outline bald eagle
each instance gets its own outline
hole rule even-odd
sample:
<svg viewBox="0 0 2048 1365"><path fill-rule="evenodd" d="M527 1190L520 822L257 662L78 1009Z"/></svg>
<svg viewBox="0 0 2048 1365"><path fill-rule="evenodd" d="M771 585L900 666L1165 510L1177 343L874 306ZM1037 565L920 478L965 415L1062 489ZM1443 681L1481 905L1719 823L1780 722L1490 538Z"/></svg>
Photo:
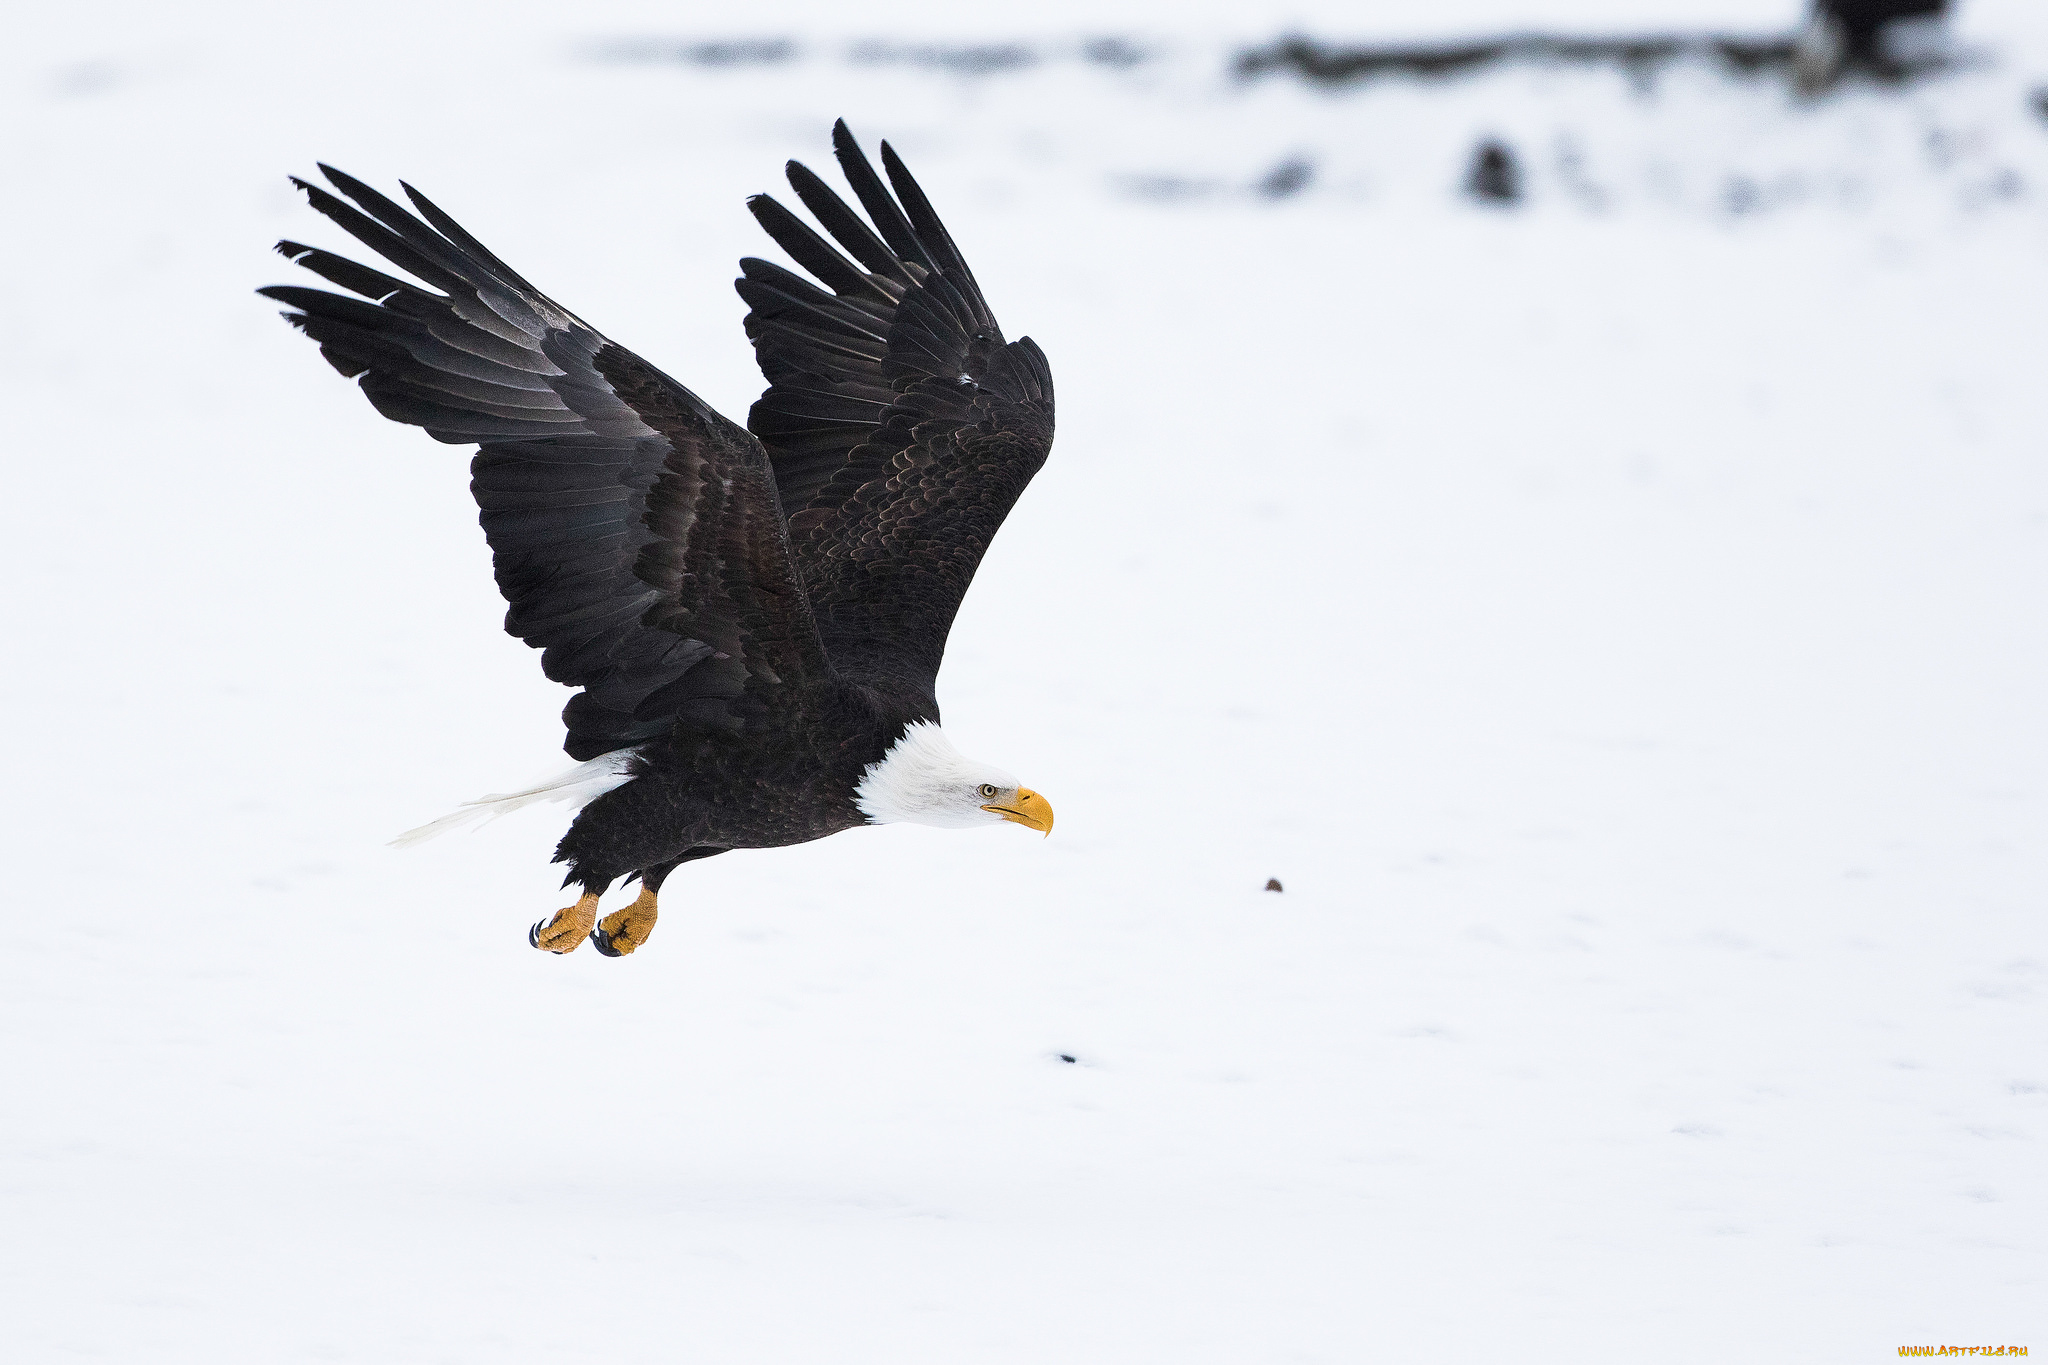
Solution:
<svg viewBox="0 0 2048 1365"><path fill-rule="evenodd" d="M648 941L663 880L680 864L733 849L790 846L868 824L906 822L953 828L1009 822L1050 834L1051 806L1008 773L957 753L941 727L934 685L951 623L989 542L1047 455L1053 438L1053 388L1045 356L1029 338L1006 342L969 267L901 159L883 142L886 187L842 121L833 128L834 153L866 220L803 164L788 162L787 180L831 241L767 194L748 200L761 227L817 282L762 259L741 260L745 327L768 385L744 428L544 295L409 184L411 210L324 164L329 189L295 178L314 208L425 288L295 241L277 250L350 295L294 285L261 289L386 418L421 427L442 443L478 445L471 478L512 635L541 650L547 677L579 690L562 713L573 770L536 788L482 799L400 841L542 799L572 802L580 811L555 852L579 898L529 931L533 946L562 955L589 938L605 956L628 955ZM598 899L613 883L639 880L637 900L599 920Z"/></svg>

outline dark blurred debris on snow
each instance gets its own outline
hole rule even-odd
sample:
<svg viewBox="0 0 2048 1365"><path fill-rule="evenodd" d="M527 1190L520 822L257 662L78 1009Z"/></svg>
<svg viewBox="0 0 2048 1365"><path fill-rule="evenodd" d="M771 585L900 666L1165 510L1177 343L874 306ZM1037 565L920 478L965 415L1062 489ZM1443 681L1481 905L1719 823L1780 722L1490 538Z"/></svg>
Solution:
<svg viewBox="0 0 2048 1365"><path fill-rule="evenodd" d="M1884 79L1901 79L1943 66L1948 58L1944 22L1949 0L1815 0L1795 46L1794 77L1801 89L1812 93L1826 88L1847 71L1855 68Z"/></svg>
<svg viewBox="0 0 2048 1365"><path fill-rule="evenodd" d="M1091 63L1118 69L1126 69L1141 65L1152 58L1151 50L1128 38L1111 36L1090 39L1083 42L1080 51L1083 58Z"/></svg>
<svg viewBox="0 0 2048 1365"><path fill-rule="evenodd" d="M1309 157L1297 155L1284 158L1248 183L1233 184L1218 178L1186 176L1163 173L1133 173L1113 177L1114 188L1132 197L1164 204L1182 203L1197 200L1248 196L1275 202L1295 197L1308 188L1315 178L1315 164Z"/></svg>
<svg viewBox="0 0 2048 1365"><path fill-rule="evenodd" d="M1269 878L1264 888L1265 891L1278 893L1283 891L1283 887L1281 881L1277 878Z"/></svg>
<svg viewBox="0 0 2048 1365"><path fill-rule="evenodd" d="M1304 158L1294 157L1282 161L1257 181L1254 187L1256 193L1266 198L1275 200L1290 197L1307 187L1314 175L1313 163Z"/></svg>
<svg viewBox="0 0 2048 1365"><path fill-rule="evenodd" d="M1039 45L1010 41L951 44L897 41L879 37L854 42L839 53L848 63L858 66L910 66L973 79L1019 71L1057 60L1077 60L1113 70L1129 70L1153 59L1153 49L1130 37L1109 34L1064 43ZM667 64L714 68L768 65L790 61L806 54L794 39L761 37L706 39L647 36L608 39L587 48L590 57L605 62Z"/></svg>
<svg viewBox="0 0 2048 1365"><path fill-rule="evenodd" d="M899 44L878 40L869 40L856 44L849 56L854 63L864 65L897 64L929 68L956 75L983 76L1019 70L1036 65L1041 59L1041 53L1021 43L989 43L952 46L933 44Z"/></svg>
<svg viewBox="0 0 2048 1365"><path fill-rule="evenodd" d="M1476 147L1465 176L1464 189L1469 196L1483 203L1506 206L1519 203L1523 196L1523 177L1520 165L1509 146L1496 139L1485 139Z"/></svg>
<svg viewBox="0 0 2048 1365"><path fill-rule="evenodd" d="M591 52L598 60L625 63L670 63L716 68L779 64L797 58L800 50L796 41L786 38L763 38L758 37L699 41L653 38L625 38L610 40L595 46Z"/></svg>

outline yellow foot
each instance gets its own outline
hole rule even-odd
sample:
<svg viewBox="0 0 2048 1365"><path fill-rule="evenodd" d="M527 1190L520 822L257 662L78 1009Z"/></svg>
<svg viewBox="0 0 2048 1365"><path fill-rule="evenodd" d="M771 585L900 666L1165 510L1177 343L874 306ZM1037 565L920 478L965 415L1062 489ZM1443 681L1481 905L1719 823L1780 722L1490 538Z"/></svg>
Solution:
<svg viewBox="0 0 2048 1365"><path fill-rule="evenodd" d="M618 957L630 954L645 943L652 932L657 918L656 893L643 887L638 897L632 904L605 917L589 937L599 953L609 957Z"/></svg>
<svg viewBox="0 0 2048 1365"><path fill-rule="evenodd" d="M574 950L590 932L597 918L598 897L595 893L582 895L575 905L558 911L549 919L533 926L529 933L529 941L532 946L558 954L565 954Z"/></svg>

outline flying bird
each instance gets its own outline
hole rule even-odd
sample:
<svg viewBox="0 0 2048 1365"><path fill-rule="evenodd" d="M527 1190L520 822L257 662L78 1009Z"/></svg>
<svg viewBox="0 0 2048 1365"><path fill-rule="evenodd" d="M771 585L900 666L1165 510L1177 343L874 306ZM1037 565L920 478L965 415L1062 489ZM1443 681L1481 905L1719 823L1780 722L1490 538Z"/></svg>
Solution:
<svg viewBox="0 0 2048 1365"><path fill-rule="evenodd" d="M291 240L278 252L349 294L293 285L261 289L382 414L450 444L477 444L470 474L512 635L541 650L545 675L577 690L562 713L573 770L539 787L477 800L399 842L544 799L581 807L555 854L579 898L530 929L531 944L559 955L590 939L603 955L625 956L648 941L663 880L680 864L733 849L795 845L870 823L1053 828L1051 805L1007 772L959 754L942 729L934 687L950 626L989 542L1047 455L1053 438L1053 387L1045 356L1029 338L1007 343L967 263L898 155L881 143L886 186L841 120L832 130L835 156L867 219L800 163L787 163L788 183L831 240L767 194L747 201L759 224L813 280L762 259L741 260L745 329L769 386L740 428L679 383L549 299L409 184L410 209L324 164L328 188L294 179L312 206L419 285ZM599 920L599 897L615 883L639 880L637 899Z"/></svg>

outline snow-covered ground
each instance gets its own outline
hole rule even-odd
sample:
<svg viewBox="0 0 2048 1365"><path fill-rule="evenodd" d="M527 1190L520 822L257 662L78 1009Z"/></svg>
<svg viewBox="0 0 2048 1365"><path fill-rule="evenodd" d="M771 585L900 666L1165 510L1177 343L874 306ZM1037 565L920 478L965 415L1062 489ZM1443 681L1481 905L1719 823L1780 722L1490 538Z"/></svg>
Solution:
<svg viewBox="0 0 2048 1365"><path fill-rule="evenodd" d="M1460 4L1376 17L1328 0L1274 15L1056 2L1023 17L897 2L870 12L378 3L332 8L87 6L14 24L5 63L4 311L8 950L0 970L0 1355L31 1362L645 1362L1864 1361L1912 1344L2048 1344L2048 126L2026 103L2048 71L2048 23L2019 0L1965 6L1972 69L1898 92L1845 89L1816 103L1684 65L1641 90L1614 72L1517 68L1329 93L1223 76L1231 46L1284 32L1411 37L1531 26L1783 28L1792 4ZM455 803L558 768L560 692L504 634L458 451L381 420L249 291L296 273L266 251L279 235L335 243L283 180L324 158L384 186L406 176L567 305L738 416L760 389L728 280L766 242L741 207L842 115L904 150L963 244L1007 328L1043 344L1059 381L1060 440L969 595L941 683L950 732L1051 797L1059 832L879 830L684 868L650 948L626 961L535 954L524 928L557 904L553 807L402 855L382 841ZM621 58L636 40L790 37L791 61L725 68ZM1531 202L1488 212L1453 192L1476 137L1523 156ZM1043 59L978 79L900 59L907 46L1025 40ZM1313 164L1307 188L1274 202L1248 188L1290 157ZM1075 55L1106 33L1153 54L1125 68Z"/></svg>

